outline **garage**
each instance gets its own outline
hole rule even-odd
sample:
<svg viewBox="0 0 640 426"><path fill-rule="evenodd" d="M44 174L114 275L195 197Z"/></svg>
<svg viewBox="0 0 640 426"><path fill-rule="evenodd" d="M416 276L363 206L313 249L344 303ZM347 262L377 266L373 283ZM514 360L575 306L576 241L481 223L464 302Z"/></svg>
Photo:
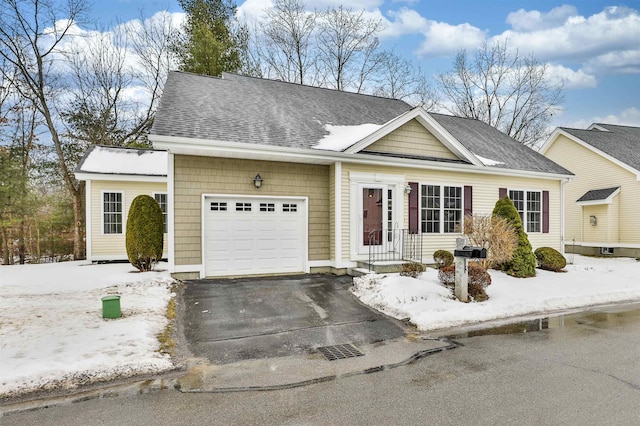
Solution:
<svg viewBox="0 0 640 426"><path fill-rule="evenodd" d="M203 218L204 237L203 252L206 276L222 276L306 272L307 244L307 198L205 196Z"/></svg>

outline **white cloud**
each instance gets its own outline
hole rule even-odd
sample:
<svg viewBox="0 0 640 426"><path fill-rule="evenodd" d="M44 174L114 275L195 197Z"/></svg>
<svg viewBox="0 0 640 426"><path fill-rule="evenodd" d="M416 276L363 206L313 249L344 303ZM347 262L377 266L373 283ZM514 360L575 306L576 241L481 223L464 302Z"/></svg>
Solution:
<svg viewBox="0 0 640 426"><path fill-rule="evenodd" d="M640 126L640 110L636 107L630 107L621 111L617 114L611 114L604 116L595 116L589 119L577 120L567 127L585 129L593 123L601 123L619 125L636 126Z"/></svg>
<svg viewBox="0 0 640 426"><path fill-rule="evenodd" d="M560 26L564 24L569 18L577 15L577 10L575 6L567 5L563 5L553 9L546 13L535 10L531 11L527 11L523 9L510 13L507 17L506 22L510 24L515 31L533 31Z"/></svg>
<svg viewBox="0 0 640 426"><path fill-rule="evenodd" d="M597 86L597 80L595 76L588 73L581 69L576 71L570 68L556 64L547 66L547 71L549 78L552 83L562 83L565 89L584 88L593 88Z"/></svg>
<svg viewBox="0 0 640 426"><path fill-rule="evenodd" d="M389 11L389 16L393 19L386 22L385 28L381 35L383 38L388 37L400 37L404 35L411 34L421 33L427 30L430 25L430 21L420 15L417 11L403 7L397 11Z"/></svg>
<svg viewBox="0 0 640 426"><path fill-rule="evenodd" d="M428 29L423 32L425 39L420 45L415 53L419 55L434 56L447 56L453 54L461 49L474 49L480 46L486 37L486 32L467 23L456 25L452 25L440 22L430 22Z"/></svg>
<svg viewBox="0 0 640 426"><path fill-rule="evenodd" d="M601 12L588 17L572 15L569 9L559 11L554 14L555 9L546 14L535 11L519 11L511 15L509 21L515 29L506 31L494 38L494 40L508 41L510 46L519 48L523 53L532 53L542 61L558 61L588 64L587 70L592 73L633 72L640 67L640 15L637 10L624 7L607 7ZM542 23L547 15L554 15L557 19ZM528 24L524 23L524 16L533 17L532 23ZM540 19L534 18L540 13Z"/></svg>

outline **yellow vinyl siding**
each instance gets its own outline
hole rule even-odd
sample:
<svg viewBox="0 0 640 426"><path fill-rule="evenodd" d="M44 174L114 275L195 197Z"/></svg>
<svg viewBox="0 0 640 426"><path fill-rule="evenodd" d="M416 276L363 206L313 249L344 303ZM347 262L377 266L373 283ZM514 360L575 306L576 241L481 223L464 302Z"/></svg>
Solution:
<svg viewBox="0 0 640 426"><path fill-rule="evenodd" d="M561 250L561 218L560 181L552 179L544 179L510 176L499 176L458 172L453 165L450 171L433 171L414 169L407 169L396 167L374 167L363 165L343 163L342 184L342 240L343 260L352 260L349 233L351 225L350 198L350 172L404 175L407 182L418 182L422 184L438 184L473 187L473 214L487 215L492 213L495 204L499 197L499 187L528 190L549 191L549 213L550 233L529 233L529 239L534 249L543 246L553 247L557 250ZM423 262L428 263L432 262L433 251L440 249L453 250L455 246L455 240L460 234L451 233L443 234L423 234ZM404 195L405 214L403 228L408 228L408 195Z"/></svg>
<svg viewBox="0 0 640 426"><path fill-rule="evenodd" d="M336 258L336 253L335 230L336 226L335 219L335 176L335 165L332 164L329 169L329 214L330 256L329 258L333 260Z"/></svg>
<svg viewBox="0 0 640 426"><path fill-rule="evenodd" d="M329 166L205 157L176 155L174 162L175 261L175 265L187 265L202 264L201 245L202 194L222 194L264 196L302 196L309 197L308 207L309 225L308 233L309 241L309 260L328 260L330 255L330 215ZM257 190L253 185L253 178L258 172L264 180L262 187Z"/></svg>
<svg viewBox="0 0 640 426"><path fill-rule="evenodd" d="M592 205L583 207L583 229L584 241L605 242L610 242L609 227L610 220L608 213L608 205ZM591 215L597 217L597 223L595 226L591 225L590 220Z"/></svg>
<svg viewBox="0 0 640 426"><path fill-rule="evenodd" d="M452 159L460 159L453 153L423 126L414 119L365 148L364 151L368 151L388 153L414 155L437 158Z"/></svg>
<svg viewBox="0 0 640 426"><path fill-rule="evenodd" d="M609 219L618 221L618 225L612 225L611 232L612 243L633 244L640 244L640 183L637 179L636 175L568 138L560 134L555 141L545 153L547 157L571 171L576 175L572 180L565 185L565 242L570 243L573 239L577 242L607 242L589 239L596 238L596 234L585 234L585 230L591 225L583 223L584 214L583 207L576 204L576 200L590 190L620 186L620 193L613 199L617 204L617 213L609 215ZM601 223L599 219L598 228Z"/></svg>
<svg viewBox="0 0 640 426"><path fill-rule="evenodd" d="M126 222L130 206L134 198L140 195L148 195L153 197L153 193L167 193L167 183L154 182L113 181L91 180L91 257L102 260L126 260ZM102 192L119 192L123 193L122 234L103 234L103 228L102 205L103 201ZM165 233L163 253L163 257L168 257L168 239Z"/></svg>

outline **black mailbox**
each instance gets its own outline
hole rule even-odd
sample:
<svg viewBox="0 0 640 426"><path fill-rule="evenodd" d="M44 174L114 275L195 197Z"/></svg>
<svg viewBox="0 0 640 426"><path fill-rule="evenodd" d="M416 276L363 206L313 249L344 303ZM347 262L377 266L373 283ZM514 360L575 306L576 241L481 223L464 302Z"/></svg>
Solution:
<svg viewBox="0 0 640 426"><path fill-rule="evenodd" d="M482 259L487 258L487 253L485 248L469 246L465 246L462 250L454 250L454 256L459 257Z"/></svg>

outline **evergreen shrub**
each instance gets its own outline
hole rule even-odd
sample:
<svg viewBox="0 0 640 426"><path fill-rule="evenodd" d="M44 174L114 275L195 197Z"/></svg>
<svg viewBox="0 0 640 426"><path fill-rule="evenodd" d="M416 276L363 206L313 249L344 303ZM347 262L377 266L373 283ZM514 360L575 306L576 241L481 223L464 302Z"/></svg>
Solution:
<svg viewBox="0 0 640 426"><path fill-rule="evenodd" d="M454 261L454 257L452 253L446 250L438 250L434 252L433 257L437 267L439 269L446 266L453 265Z"/></svg>
<svg viewBox="0 0 640 426"><path fill-rule="evenodd" d="M128 214L126 230L126 248L129 261L135 267L142 272L151 270L162 259L164 230L163 221L163 215L160 207L157 201L149 195L140 195L135 198L132 203Z"/></svg>
<svg viewBox="0 0 640 426"><path fill-rule="evenodd" d="M566 259L561 253L554 249L550 247L541 247L535 250L534 254L537 260L538 265L541 269L548 270L556 272L561 272L566 265Z"/></svg>
<svg viewBox="0 0 640 426"><path fill-rule="evenodd" d="M518 238L517 246L513 253L511 260L504 262L500 265L503 271L512 276L523 278L536 276L536 259L533 253L532 248L518 212L509 197L505 197L497 201L493 211L493 215L506 219L513 227Z"/></svg>
<svg viewBox="0 0 640 426"><path fill-rule="evenodd" d="M403 264L402 263L400 275L403 276L408 276L414 278L416 278L427 269L422 263L414 262L408 262Z"/></svg>

